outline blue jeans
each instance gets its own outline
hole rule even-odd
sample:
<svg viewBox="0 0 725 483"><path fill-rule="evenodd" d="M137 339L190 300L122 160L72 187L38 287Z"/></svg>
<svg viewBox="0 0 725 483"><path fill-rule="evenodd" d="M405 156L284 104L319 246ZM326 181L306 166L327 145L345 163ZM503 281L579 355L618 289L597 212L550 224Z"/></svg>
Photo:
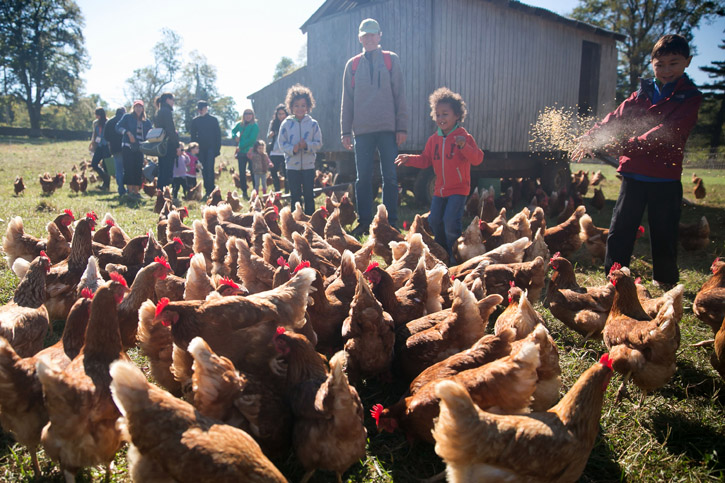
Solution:
<svg viewBox="0 0 725 483"><path fill-rule="evenodd" d="M124 195L126 192L123 179L124 175L123 159L121 151L113 154L115 169L115 176L118 188L117 191L119 195Z"/></svg>
<svg viewBox="0 0 725 483"><path fill-rule="evenodd" d="M205 194L208 195L214 190L215 186L214 172L215 158L215 153L213 148L199 149L198 158L202 166L202 172Z"/></svg>
<svg viewBox="0 0 725 483"><path fill-rule="evenodd" d="M396 136L394 132L377 132L353 136L357 175L355 187L356 200L359 224L367 226L372 222L374 214L373 208L372 183L375 149L379 151L383 185L383 204L387 207L389 221L391 225L397 224L398 187L396 171L394 161L399 152L396 142Z"/></svg>
<svg viewBox="0 0 725 483"><path fill-rule="evenodd" d="M453 260L452 249L462 232L462 225L461 221L465 205L466 196L462 195L451 195L447 197L433 196L428 220L434 235L435 241L445 248L448 252L450 259Z"/></svg>
<svg viewBox="0 0 725 483"><path fill-rule="evenodd" d="M297 170L287 169L287 181L289 184L290 193L291 197L290 202L293 210L297 203L302 201L302 196L304 196L304 213L311 216L315 211L314 192L313 193L315 169Z"/></svg>
<svg viewBox="0 0 725 483"><path fill-rule="evenodd" d="M253 189L257 190L258 194L262 194L262 193L266 194L267 178L267 174L253 174Z"/></svg>

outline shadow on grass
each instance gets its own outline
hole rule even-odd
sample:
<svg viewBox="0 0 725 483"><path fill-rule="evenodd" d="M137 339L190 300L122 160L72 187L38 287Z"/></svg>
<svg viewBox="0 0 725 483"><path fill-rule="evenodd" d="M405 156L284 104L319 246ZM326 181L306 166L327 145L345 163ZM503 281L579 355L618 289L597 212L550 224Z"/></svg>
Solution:
<svg viewBox="0 0 725 483"><path fill-rule="evenodd" d="M671 382L657 392L667 399L685 399L700 398L709 400L715 398L721 405L725 403L725 394L720 390L721 382L719 378L715 377L711 371L704 370L694 365L690 360L683 358L678 358L677 363L677 370Z"/></svg>
<svg viewBox="0 0 725 483"><path fill-rule="evenodd" d="M623 471L617 460L617 455L607 437L600 433L596 440L583 474L578 482L616 482L625 481Z"/></svg>
<svg viewBox="0 0 725 483"><path fill-rule="evenodd" d="M693 461L704 465L714 473L722 474L725 470L725 461L720 460L719 455L725 454L725 438L723 434L700 422L689 418L681 412L674 412L659 408L651 417L651 423L646 423L657 440L666 447L670 453L684 456Z"/></svg>

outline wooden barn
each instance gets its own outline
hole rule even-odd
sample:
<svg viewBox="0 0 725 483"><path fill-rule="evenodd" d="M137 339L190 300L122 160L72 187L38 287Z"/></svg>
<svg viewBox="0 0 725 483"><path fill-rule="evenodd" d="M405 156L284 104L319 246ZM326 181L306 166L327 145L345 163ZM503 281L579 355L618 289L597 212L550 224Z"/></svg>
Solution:
<svg viewBox="0 0 725 483"><path fill-rule="evenodd" d="M370 17L378 19L382 30L381 47L399 54L405 79L409 119L408 141L402 147L403 151L420 151L434 129L427 102L429 94L438 87L446 86L460 93L467 102L469 113L465 125L486 153L488 170L495 169L497 176L531 175L530 171L545 162L544 158L534 159L529 152L530 129L540 111L549 106L584 106L600 115L612 108L615 97L617 57L616 41L624 39L618 34L515 1L497 0L328 0L300 27L307 35L307 66L249 95L262 129L266 128L276 105L282 101L289 86L298 82L311 88L318 104L311 115L319 121L323 136L325 158L338 162L351 155L342 148L340 140L340 108L344 65L348 59L362 50L356 32L361 20ZM338 169L349 177L350 169L341 164ZM543 171L532 175L544 177Z"/></svg>

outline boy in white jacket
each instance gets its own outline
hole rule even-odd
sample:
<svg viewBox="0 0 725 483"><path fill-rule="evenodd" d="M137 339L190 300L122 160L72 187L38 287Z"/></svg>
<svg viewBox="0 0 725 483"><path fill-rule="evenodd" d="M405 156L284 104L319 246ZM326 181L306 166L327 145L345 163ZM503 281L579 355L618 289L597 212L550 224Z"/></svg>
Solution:
<svg viewBox="0 0 725 483"><path fill-rule="evenodd" d="M308 113L315 107L315 101L309 88L296 84L289 88L285 102L288 109L292 114L283 121L280 127L279 138L279 145L284 153L287 176L291 197L291 206L293 207L304 198L304 210L307 215L311 215L315 210L313 189L314 183L316 152L322 148L322 138L318 123Z"/></svg>

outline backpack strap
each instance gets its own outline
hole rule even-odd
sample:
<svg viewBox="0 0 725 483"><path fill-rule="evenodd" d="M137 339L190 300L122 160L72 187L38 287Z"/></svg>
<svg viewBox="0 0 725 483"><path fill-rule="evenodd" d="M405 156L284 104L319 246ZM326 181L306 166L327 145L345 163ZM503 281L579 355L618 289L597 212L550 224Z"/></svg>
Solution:
<svg viewBox="0 0 725 483"><path fill-rule="evenodd" d="M364 53L361 53L352 58L351 72L352 76L351 81L351 85L353 89L355 86L355 75L357 70L359 66L360 61ZM390 51L382 50L383 59L387 70L392 73L392 59Z"/></svg>
<svg viewBox="0 0 725 483"><path fill-rule="evenodd" d="M359 54L352 58L351 72L352 76L351 81L351 85L353 89L355 86L355 74L359 66L360 61L363 55L362 53Z"/></svg>

